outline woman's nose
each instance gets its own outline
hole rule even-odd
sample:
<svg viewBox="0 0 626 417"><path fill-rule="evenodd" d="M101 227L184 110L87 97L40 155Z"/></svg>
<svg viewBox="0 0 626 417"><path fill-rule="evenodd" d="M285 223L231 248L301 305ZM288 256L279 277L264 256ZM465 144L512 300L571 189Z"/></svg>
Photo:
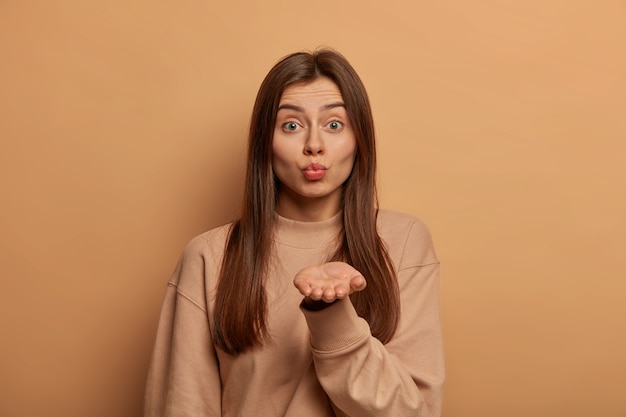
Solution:
<svg viewBox="0 0 626 417"><path fill-rule="evenodd" d="M324 151L324 147L322 139L318 128L313 128L309 129L309 133L306 140L304 148L304 153L307 155L313 155L322 154Z"/></svg>

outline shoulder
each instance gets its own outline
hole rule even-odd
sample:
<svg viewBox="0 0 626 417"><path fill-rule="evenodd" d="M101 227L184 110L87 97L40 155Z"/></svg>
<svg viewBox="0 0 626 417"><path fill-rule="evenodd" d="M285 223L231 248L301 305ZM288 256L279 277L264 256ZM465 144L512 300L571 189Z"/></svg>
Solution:
<svg viewBox="0 0 626 417"><path fill-rule="evenodd" d="M432 244L432 240L430 231L425 223L421 219L414 215L390 210L379 210L377 221L378 230L382 238L391 240L406 239L411 236L421 241L422 245L428 245Z"/></svg>
<svg viewBox="0 0 626 417"><path fill-rule="evenodd" d="M397 268L400 269L437 263L439 262L435 252L432 237L429 229L425 223L415 215L389 210L379 210L377 221L378 232Z"/></svg>
<svg viewBox="0 0 626 417"><path fill-rule="evenodd" d="M422 220L416 216L412 214L395 211L391 210L381 209L378 211L377 224L380 232L388 232L386 233L400 232L411 227L416 227L425 232L428 232L428 228Z"/></svg>
<svg viewBox="0 0 626 417"><path fill-rule="evenodd" d="M198 235L191 239L184 249L183 254L184 257L189 256L194 256L210 254L214 254L214 251L223 252L227 240L233 223L229 223L217 227Z"/></svg>
<svg viewBox="0 0 626 417"><path fill-rule="evenodd" d="M231 228L231 224L227 224L215 228L196 236L188 242L183 250L176 268L170 280L171 285L184 287L189 285L194 286L198 286L200 282L205 280L214 281L219 271L227 239Z"/></svg>

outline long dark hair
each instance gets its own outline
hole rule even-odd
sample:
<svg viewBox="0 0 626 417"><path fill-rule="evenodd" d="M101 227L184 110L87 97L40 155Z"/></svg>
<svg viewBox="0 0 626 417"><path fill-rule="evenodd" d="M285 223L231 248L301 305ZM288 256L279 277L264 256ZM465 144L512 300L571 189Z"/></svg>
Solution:
<svg viewBox="0 0 626 417"><path fill-rule="evenodd" d="M353 127L357 149L352 172L344 184L343 199L343 228L339 245L330 260L340 260L348 263L365 275L367 282L367 288L350 296L359 315L368 321L373 335L384 343L389 341L397 328L400 312L398 283L390 258L377 231L376 158L374 124L366 90L356 72L342 55L333 50L323 49L311 53L305 52L294 53L283 58L270 70L261 85L253 108L249 136L246 179L241 218L233 223L226 246L214 302L213 337L216 345L228 353L235 354L262 345L267 336L267 301L263 283L272 247L273 233L276 216L275 210L279 189L272 168L272 142L279 102L285 89L294 83L309 82L319 77L327 77L337 85L343 97L350 122Z"/></svg>

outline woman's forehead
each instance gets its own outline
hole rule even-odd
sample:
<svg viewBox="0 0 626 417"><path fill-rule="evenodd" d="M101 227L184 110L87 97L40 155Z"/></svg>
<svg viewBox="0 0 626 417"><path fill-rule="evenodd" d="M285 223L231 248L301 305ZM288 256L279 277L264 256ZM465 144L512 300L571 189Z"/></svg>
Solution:
<svg viewBox="0 0 626 417"><path fill-rule="evenodd" d="M327 100L343 101L343 97L336 83L326 77L319 77L311 81L301 82L290 85L284 91L279 102L281 103L294 101Z"/></svg>

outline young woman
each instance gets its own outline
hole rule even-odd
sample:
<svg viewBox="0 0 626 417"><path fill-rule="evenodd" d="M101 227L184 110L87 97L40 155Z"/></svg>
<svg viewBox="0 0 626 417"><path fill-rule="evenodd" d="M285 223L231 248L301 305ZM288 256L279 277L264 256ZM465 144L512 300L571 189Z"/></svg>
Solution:
<svg viewBox="0 0 626 417"><path fill-rule="evenodd" d="M413 216L378 209L375 190L376 160L373 120L366 92L358 76L343 56L329 49L308 53L295 53L284 58L271 69L259 89L251 120L247 172L241 219L200 235L189 243L168 285L147 384L145 416L363 417L440 416L444 370L439 319L439 264L426 226Z"/></svg>

